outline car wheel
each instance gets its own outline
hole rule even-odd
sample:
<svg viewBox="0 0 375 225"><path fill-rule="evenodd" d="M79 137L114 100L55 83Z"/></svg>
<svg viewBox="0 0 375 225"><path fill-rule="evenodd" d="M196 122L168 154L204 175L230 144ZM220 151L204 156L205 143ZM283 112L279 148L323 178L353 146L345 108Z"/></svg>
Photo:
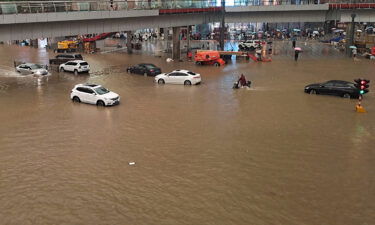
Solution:
<svg viewBox="0 0 375 225"><path fill-rule="evenodd" d="M79 97L75 96L74 96L72 100L73 102L77 102L77 103L81 102Z"/></svg>
<svg viewBox="0 0 375 225"><path fill-rule="evenodd" d="M78 75L78 71L76 70L74 70L74 75Z"/></svg>
<svg viewBox="0 0 375 225"><path fill-rule="evenodd" d="M196 65L202 65L202 62L198 61L197 60Z"/></svg>
<svg viewBox="0 0 375 225"><path fill-rule="evenodd" d="M255 49L255 47L251 46L250 49L250 51L254 51Z"/></svg>
<svg viewBox="0 0 375 225"><path fill-rule="evenodd" d="M158 84L165 84L165 81L163 79L159 79L158 82Z"/></svg>
<svg viewBox="0 0 375 225"><path fill-rule="evenodd" d="M102 107L106 106L105 105L105 103L103 101L99 100L96 105Z"/></svg>
<svg viewBox="0 0 375 225"><path fill-rule="evenodd" d="M64 68L62 66L60 70L61 72L65 72Z"/></svg>
<svg viewBox="0 0 375 225"><path fill-rule="evenodd" d="M147 76L148 74L146 72L142 75Z"/></svg>
<svg viewBox="0 0 375 225"><path fill-rule="evenodd" d="M349 93L345 93L341 96L344 98L351 98L351 95Z"/></svg>
<svg viewBox="0 0 375 225"><path fill-rule="evenodd" d="M219 67L220 65L217 61L216 63L215 61L214 66Z"/></svg>
<svg viewBox="0 0 375 225"><path fill-rule="evenodd" d="M184 82L184 85L191 85L191 81L187 80Z"/></svg>
<svg viewBox="0 0 375 225"><path fill-rule="evenodd" d="M312 89L309 91L309 94L317 94L316 90Z"/></svg>
<svg viewBox="0 0 375 225"><path fill-rule="evenodd" d="M131 73L131 70L129 69L127 69L127 73Z"/></svg>

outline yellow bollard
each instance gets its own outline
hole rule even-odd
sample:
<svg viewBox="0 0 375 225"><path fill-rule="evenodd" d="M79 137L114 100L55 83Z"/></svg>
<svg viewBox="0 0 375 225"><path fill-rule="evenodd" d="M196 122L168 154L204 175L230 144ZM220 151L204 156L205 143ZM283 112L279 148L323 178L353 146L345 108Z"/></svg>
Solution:
<svg viewBox="0 0 375 225"><path fill-rule="evenodd" d="M364 107L358 104L357 106L356 104L356 112L361 113L366 113L367 111L363 108Z"/></svg>

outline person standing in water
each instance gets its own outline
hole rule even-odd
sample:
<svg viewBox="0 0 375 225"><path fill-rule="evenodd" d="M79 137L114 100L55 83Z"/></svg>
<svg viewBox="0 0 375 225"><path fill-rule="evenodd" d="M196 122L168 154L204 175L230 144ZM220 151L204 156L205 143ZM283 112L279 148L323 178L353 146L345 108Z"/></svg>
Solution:
<svg viewBox="0 0 375 225"><path fill-rule="evenodd" d="M296 37L294 36L291 38L292 42L292 47L295 48L296 46Z"/></svg>
<svg viewBox="0 0 375 225"><path fill-rule="evenodd" d="M299 50L295 50L295 61L297 61L299 56L300 51Z"/></svg>

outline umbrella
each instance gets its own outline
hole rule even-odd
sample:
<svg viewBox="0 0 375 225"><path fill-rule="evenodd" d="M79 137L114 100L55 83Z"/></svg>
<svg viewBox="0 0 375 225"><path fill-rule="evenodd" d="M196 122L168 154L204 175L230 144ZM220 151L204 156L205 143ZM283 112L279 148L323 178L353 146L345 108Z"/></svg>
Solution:
<svg viewBox="0 0 375 225"><path fill-rule="evenodd" d="M337 32L343 32L345 30L339 29L332 31L336 33Z"/></svg>
<svg viewBox="0 0 375 225"><path fill-rule="evenodd" d="M357 30L357 32L362 32L362 30Z"/></svg>
<svg viewBox="0 0 375 225"><path fill-rule="evenodd" d="M295 51L301 51L303 50L299 47L294 48Z"/></svg>
<svg viewBox="0 0 375 225"><path fill-rule="evenodd" d="M338 28L331 28L331 30L336 30Z"/></svg>
<svg viewBox="0 0 375 225"><path fill-rule="evenodd" d="M314 34L319 34L319 31L313 31Z"/></svg>
<svg viewBox="0 0 375 225"><path fill-rule="evenodd" d="M300 32L302 30L298 29L293 29L294 32Z"/></svg>
<svg viewBox="0 0 375 225"><path fill-rule="evenodd" d="M355 46L350 46L349 48L354 49L358 48Z"/></svg>

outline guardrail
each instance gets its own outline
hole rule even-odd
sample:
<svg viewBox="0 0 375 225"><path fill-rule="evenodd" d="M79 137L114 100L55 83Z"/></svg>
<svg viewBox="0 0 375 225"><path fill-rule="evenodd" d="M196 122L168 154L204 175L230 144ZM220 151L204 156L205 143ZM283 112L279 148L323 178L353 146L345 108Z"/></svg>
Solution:
<svg viewBox="0 0 375 225"><path fill-rule="evenodd" d="M13 14L36 13L64 12L85 11L111 11L128 10L177 9L191 9L214 8L221 7L221 0L167 0L163 1L159 0L108 0L104 1L96 0L89 1L84 0L82 1L4 1L0 2L0 14ZM233 4L225 6L261 6L284 5L295 5L318 4L358 4L375 3L375 0L234 0Z"/></svg>

